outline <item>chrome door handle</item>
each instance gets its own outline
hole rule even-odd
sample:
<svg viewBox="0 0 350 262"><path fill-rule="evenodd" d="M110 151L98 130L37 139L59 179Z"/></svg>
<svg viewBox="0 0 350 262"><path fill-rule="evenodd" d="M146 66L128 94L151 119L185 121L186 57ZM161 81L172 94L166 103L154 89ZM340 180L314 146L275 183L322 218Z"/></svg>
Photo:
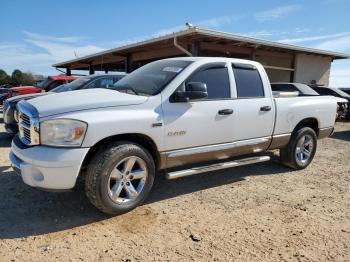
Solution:
<svg viewBox="0 0 350 262"><path fill-rule="evenodd" d="M234 110L233 112L233 109L221 109L223 110L219 110L218 113L220 115L228 115L233 114Z"/></svg>
<svg viewBox="0 0 350 262"><path fill-rule="evenodd" d="M272 109L271 106L262 106L260 109L260 111L270 111Z"/></svg>

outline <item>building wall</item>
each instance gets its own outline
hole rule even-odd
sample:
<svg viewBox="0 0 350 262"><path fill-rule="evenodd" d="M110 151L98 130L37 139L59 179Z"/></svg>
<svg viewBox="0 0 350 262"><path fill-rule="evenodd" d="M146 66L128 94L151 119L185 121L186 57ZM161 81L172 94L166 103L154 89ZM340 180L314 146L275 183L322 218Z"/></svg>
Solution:
<svg viewBox="0 0 350 262"><path fill-rule="evenodd" d="M260 62L262 65L267 66L271 66L285 68L293 68L293 55L291 54L284 53L272 51L257 50L256 55L256 61ZM285 70L273 69L265 68L267 73L270 80L270 82L290 82L291 76L291 71Z"/></svg>
<svg viewBox="0 0 350 262"><path fill-rule="evenodd" d="M317 84L324 85L328 86L329 82L330 70L332 60L330 57L326 57L311 55L301 54L297 54L295 61L295 67L294 82L298 82L306 84L310 84L312 80L315 80Z"/></svg>
<svg viewBox="0 0 350 262"><path fill-rule="evenodd" d="M291 76L291 72L289 71L281 70L271 69L265 68L266 71L269 78L270 82L290 82Z"/></svg>
<svg viewBox="0 0 350 262"><path fill-rule="evenodd" d="M285 53L273 51L257 50L256 53L256 60L264 65L281 67L288 68L292 68L293 66L293 56L294 55Z"/></svg>

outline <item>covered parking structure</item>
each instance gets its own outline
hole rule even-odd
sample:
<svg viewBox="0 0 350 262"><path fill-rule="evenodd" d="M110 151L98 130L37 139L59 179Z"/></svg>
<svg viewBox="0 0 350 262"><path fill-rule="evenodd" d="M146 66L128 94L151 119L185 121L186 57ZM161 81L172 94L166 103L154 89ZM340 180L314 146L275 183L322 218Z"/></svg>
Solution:
<svg viewBox="0 0 350 262"><path fill-rule="evenodd" d="M188 29L147 40L111 49L101 52L83 57L55 64L52 66L62 69L66 69L66 72L69 76L73 70L88 70L91 75L97 71L124 71L128 73L152 61L171 57L190 56L211 56L228 57L248 59L257 61L263 64L266 70L271 82L283 81L290 82L298 82L308 84L314 82L323 85L328 85L331 65L332 61L336 59L344 59L349 58L349 55L341 53L315 49L253 38L234 34L195 27L189 27Z"/></svg>

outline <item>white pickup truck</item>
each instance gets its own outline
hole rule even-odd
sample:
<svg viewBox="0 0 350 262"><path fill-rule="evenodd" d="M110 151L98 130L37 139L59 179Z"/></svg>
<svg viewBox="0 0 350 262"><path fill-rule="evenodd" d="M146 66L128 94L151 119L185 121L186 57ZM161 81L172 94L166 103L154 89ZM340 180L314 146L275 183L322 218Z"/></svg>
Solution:
<svg viewBox="0 0 350 262"><path fill-rule="evenodd" d="M328 137L333 132L337 108L336 101L330 97L288 97L274 98L267 75L262 65L256 62L237 59L223 58L186 57L161 60L145 65L116 83L113 89L97 89L55 94L20 102L17 107L19 114L19 134L13 139L10 157L13 167L28 185L46 190L64 190L73 188L79 176L84 177L86 194L92 203L103 212L111 214L122 214L140 205L150 192L156 173L164 173L170 179L231 167L270 160L268 155L264 154L267 150L280 149L281 163L295 169L302 169L309 165L315 155L318 138Z"/></svg>

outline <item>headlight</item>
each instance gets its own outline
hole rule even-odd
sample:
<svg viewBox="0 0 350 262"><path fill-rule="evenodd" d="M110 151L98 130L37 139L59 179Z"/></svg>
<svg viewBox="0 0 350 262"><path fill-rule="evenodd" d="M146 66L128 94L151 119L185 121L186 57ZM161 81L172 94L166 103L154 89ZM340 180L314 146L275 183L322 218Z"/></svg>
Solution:
<svg viewBox="0 0 350 262"><path fill-rule="evenodd" d="M87 124L81 121L69 119L56 119L54 120L50 120L44 121L40 123L40 137L42 145L69 147L78 147L82 144L87 128Z"/></svg>

